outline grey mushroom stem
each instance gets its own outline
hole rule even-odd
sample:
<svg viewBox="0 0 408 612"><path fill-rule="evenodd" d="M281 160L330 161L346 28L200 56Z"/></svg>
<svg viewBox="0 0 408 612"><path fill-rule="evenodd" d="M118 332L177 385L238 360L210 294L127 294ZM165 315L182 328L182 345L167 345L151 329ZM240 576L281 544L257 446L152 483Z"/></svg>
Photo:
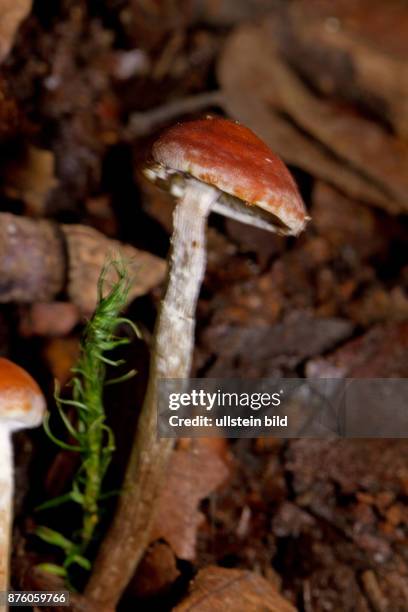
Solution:
<svg viewBox="0 0 408 612"><path fill-rule="evenodd" d="M0 593L8 590L9 586L9 566L12 518L13 475L12 452L12 445L9 431L3 425L0 428ZM0 612L7 610L7 606L0 606Z"/></svg>
<svg viewBox="0 0 408 612"><path fill-rule="evenodd" d="M206 241L205 234L207 218L219 195L219 190L192 178L187 180L185 190L174 211L174 230L172 235L167 289L159 311L155 331L148 385L126 474L123 488L114 519L97 557L91 577L86 590L86 595L99 604L101 610L113 609L116 605L147 548L154 514L154 509L174 443L173 439L158 439L157 434L157 387L159 379L185 378L189 376L194 345L195 313L197 301L205 270L206 256Z"/></svg>

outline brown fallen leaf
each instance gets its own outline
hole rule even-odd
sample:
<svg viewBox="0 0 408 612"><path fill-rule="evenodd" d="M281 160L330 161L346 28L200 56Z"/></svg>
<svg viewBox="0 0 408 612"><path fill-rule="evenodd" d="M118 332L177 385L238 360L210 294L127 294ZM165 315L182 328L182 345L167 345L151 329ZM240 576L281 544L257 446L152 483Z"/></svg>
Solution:
<svg viewBox="0 0 408 612"><path fill-rule="evenodd" d="M127 265L132 284L128 296L128 301L146 293L163 281L166 269L165 261L156 256L109 238L92 228L80 225L59 225L47 220L38 220L0 212L0 303L16 302L27 303L53 301L63 290L69 299L79 310L82 315L89 316L96 306L98 278L110 255L122 257ZM106 278L107 287L116 280L116 273L111 269Z"/></svg>
<svg viewBox="0 0 408 612"><path fill-rule="evenodd" d="M273 30L269 22L265 21L261 26L247 25L237 28L228 39L218 62L218 75L225 99L225 105L229 113L250 127L287 161L335 185L356 199L374 204L394 213L406 210L408 189L407 169L408 165L408 148L376 124L344 110L330 100L319 97L310 90L278 54L273 38Z"/></svg>
<svg viewBox="0 0 408 612"><path fill-rule="evenodd" d="M92 313L96 305L97 299L97 284L100 273L109 256L115 257L122 257L127 265L132 284L129 293L129 301L147 292L163 280L166 269L165 261L149 253L108 238L92 228L81 225L60 225L66 240L69 264L68 281L68 295L73 303L77 305L83 314L88 315ZM106 286L115 281L117 276L112 268L106 276Z"/></svg>
<svg viewBox="0 0 408 612"><path fill-rule="evenodd" d="M174 608L174 612L187 612L193 610L197 612L211 612L215 611L232 612L296 612L296 608L279 594L277 590L263 577L247 570L229 569L214 566L210 566L201 570L194 579L190 588L190 592L184 600Z"/></svg>
<svg viewBox="0 0 408 612"><path fill-rule="evenodd" d="M3 61L9 52L13 44L15 35L21 23L28 15L31 10L32 0L0 0L0 62Z"/></svg>
<svg viewBox="0 0 408 612"><path fill-rule="evenodd" d="M199 503L216 489L227 477L229 473L226 463L221 459L218 450L210 445L203 443L199 440L195 440L188 448L184 447L175 451L172 457L166 481L158 502L151 538L151 542L162 538L169 543L176 556L181 559L190 560L195 559L197 530L204 517L199 510Z"/></svg>
<svg viewBox="0 0 408 612"><path fill-rule="evenodd" d="M366 174L368 181L403 207L396 207L397 212L403 210L408 191L408 180L406 174L408 166L408 149L404 144L388 134L381 126L339 106L328 99L324 99L313 94L284 62L279 61L278 54L274 58L271 53L269 59L274 66L276 89L270 86L264 87L264 99L275 108L289 114L293 121L319 142L322 147L329 149L338 160L351 165L356 174L362 175Z"/></svg>
<svg viewBox="0 0 408 612"><path fill-rule="evenodd" d="M383 2L379 0L337 0L333 2L323 2L319 0L310 0L306 3L301 1L285 3L281 10L273 12L273 35L282 54L309 81L323 94L330 94L354 104L392 125L396 132L405 137L408 133L408 68L406 62L408 50L408 12L404 2Z"/></svg>

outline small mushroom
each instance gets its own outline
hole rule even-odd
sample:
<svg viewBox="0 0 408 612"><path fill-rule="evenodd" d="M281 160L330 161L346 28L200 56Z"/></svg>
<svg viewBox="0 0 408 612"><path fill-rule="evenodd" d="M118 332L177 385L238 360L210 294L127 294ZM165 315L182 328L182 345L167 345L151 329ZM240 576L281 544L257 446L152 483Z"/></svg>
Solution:
<svg viewBox="0 0 408 612"><path fill-rule="evenodd" d="M112 525L101 547L87 590L88 596L109 608L114 606L129 581L149 542L149 533L154 506L174 443L173 439L157 439L157 384L159 379L189 377L194 344L195 310L206 262L205 232L207 217L213 211L232 217L242 222L286 235L296 235L303 230L308 218L296 185L284 163L254 133L244 126L226 119L208 117L203 119L175 125L162 135L152 147L153 162L145 171L148 178L168 188L178 201L174 212L167 289L157 317L148 387L125 479L124 487Z"/></svg>
<svg viewBox="0 0 408 612"><path fill-rule="evenodd" d="M38 386L29 374L19 366L4 358L0 358L0 592L6 591L9 587L9 568L10 546L12 523L13 475L12 445L11 438L12 433L21 429L36 427L41 424L45 410L45 400Z"/></svg>

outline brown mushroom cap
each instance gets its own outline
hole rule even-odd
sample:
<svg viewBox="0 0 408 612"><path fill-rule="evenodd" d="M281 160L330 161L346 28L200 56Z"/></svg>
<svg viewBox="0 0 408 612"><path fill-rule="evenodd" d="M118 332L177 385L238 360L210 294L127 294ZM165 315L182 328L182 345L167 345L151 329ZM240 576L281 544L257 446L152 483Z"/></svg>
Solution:
<svg viewBox="0 0 408 612"><path fill-rule="evenodd" d="M283 233L298 234L304 227L308 219L304 205L294 181L284 163L272 152L270 148L249 129L240 124L223 118L208 117L204 119L177 124L165 132L153 145L152 152L154 160L161 165L174 171L189 174L197 179L215 186L223 192L239 199L251 207L256 206L277 219L286 229Z"/></svg>
<svg viewBox="0 0 408 612"><path fill-rule="evenodd" d="M42 421L45 410L45 401L42 393L37 384L29 374L19 366L5 358L0 358L0 422L4 425L11 431L38 426Z"/></svg>

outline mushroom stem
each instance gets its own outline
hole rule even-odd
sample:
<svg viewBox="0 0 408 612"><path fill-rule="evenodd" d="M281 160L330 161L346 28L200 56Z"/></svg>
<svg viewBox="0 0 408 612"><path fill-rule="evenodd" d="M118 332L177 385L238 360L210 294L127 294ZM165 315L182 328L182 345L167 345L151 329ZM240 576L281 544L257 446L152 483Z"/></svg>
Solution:
<svg viewBox="0 0 408 612"><path fill-rule="evenodd" d="M0 593L8 590L9 586L9 568L10 546L12 522L12 506L13 484L12 451L12 446L9 432L5 427L0 427ZM8 606L0 606L0 611L5 611Z"/></svg>
<svg viewBox="0 0 408 612"><path fill-rule="evenodd" d="M148 385L128 466L123 489L113 522L98 554L91 577L86 590L86 595L97 602L102 610L114 608L131 578L148 545L154 509L174 443L174 439L159 439L157 435L157 384L160 379L189 377L194 343L195 311L206 262L205 233L207 216L219 195L218 189L193 179L188 179L185 191L174 212L174 229L171 241L170 261L167 289L159 311L156 325Z"/></svg>

